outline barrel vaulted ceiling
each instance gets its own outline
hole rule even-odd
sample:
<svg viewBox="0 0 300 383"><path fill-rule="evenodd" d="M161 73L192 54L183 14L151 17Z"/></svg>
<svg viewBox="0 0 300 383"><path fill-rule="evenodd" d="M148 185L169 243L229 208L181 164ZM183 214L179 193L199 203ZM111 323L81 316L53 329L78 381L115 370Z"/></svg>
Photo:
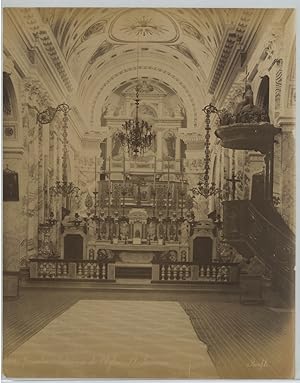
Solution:
<svg viewBox="0 0 300 383"><path fill-rule="evenodd" d="M225 33L231 28L239 29L243 33L248 26L249 20L256 19L258 10L226 9L188 9L122 8L41 8L37 10L42 23L50 28L76 83L76 98L87 119L87 124L94 127L98 126L105 103L114 91L121 86L132 83L136 77L137 69L137 49L139 53L139 76L151 83L160 84L180 98L185 109L189 128L194 130L202 117L201 109L210 99L208 93L208 83L215 60L219 53Z"/></svg>

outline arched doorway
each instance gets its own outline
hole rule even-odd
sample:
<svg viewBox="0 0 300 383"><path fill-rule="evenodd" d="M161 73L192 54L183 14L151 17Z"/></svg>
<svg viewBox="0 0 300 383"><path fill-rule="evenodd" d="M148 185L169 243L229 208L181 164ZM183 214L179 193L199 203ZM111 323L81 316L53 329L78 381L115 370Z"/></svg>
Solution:
<svg viewBox="0 0 300 383"><path fill-rule="evenodd" d="M209 237L195 237L193 241L193 262L197 264L210 264L212 261L212 254L213 242L211 238Z"/></svg>

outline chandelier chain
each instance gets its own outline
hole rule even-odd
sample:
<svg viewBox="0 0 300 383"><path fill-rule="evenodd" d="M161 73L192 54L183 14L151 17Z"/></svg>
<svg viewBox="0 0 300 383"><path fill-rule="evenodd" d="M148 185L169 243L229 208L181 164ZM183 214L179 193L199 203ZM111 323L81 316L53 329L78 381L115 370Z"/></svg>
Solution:
<svg viewBox="0 0 300 383"><path fill-rule="evenodd" d="M120 142L122 146L127 147L128 152L131 156L135 157L143 155L144 152L150 148L155 138L155 134L151 130L152 126L146 121L139 119L139 110L140 100L139 96L140 92L139 75L139 47L137 42L137 84L135 88L136 93L135 102L135 117L126 121L122 124L122 129L119 130L116 135Z"/></svg>

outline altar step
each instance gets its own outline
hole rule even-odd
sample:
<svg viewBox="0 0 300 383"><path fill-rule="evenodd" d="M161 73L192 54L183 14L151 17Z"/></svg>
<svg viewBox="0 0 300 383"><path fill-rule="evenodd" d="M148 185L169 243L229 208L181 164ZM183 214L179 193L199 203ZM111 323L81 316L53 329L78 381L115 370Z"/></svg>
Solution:
<svg viewBox="0 0 300 383"><path fill-rule="evenodd" d="M132 279L143 279L150 280L152 276L152 268L140 266L130 267L132 266L122 266L116 265L115 273L116 277L116 279L127 279L125 278Z"/></svg>
<svg viewBox="0 0 300 383"><path fill-rule="evenodd" d="M236 294L240 294L240 285L225 285L209 283L189 282L153 282L149 279L129 278L119 278L114 282L107 281L104 283L101 281L84 281L76 280L72 281L60 280L24 280L20 282L20 287L27 289L70 289L108 291L153 291L165 292L198 293Z"/></svg>

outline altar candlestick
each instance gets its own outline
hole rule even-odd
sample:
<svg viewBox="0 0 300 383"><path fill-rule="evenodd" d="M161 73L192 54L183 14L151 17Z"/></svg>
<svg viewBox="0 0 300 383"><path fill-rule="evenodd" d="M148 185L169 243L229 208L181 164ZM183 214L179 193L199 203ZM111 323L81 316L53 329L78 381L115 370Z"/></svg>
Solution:
<svg viewBox="0 0 300 383"><path fill-rule="evenodd" d="M154 156L154 171L153 188L153 216L157 215L156 214L156 156Z"/></svg>
<svg viewBox="0 0 300 383"><path fill-rule="evenodd" d="M108 161L109 165L108 180L108 190L109 194L108 203L108 216L110 216L110 212L111 196L111 161L109 156Z"/></svg>
<svg viewBox="0 0 300 383"><path fill-rule="evenodd" d="M123 152L123 187L125 184L125 178L126 180L125 172L125 168L126 170L125 165L125 149Z"/></svg>
<svg viewBox="0 0 300 383"><path fill-rule="evenodd" d="M97 162L97 158L95 155L95 193L97 190L96 189L97 177L96 166Z"/></svg>
<svg viewBox="0 0 300 383"><path fill-rule="evenodd" d="M183 217L183 202L184 190L183 185L184 187L183 176L183 165L181 168L181 217Z"/></svg>
<svg viewBox="0 0 300 383"><path fill-rule="evenodd" d="M156 182L156 156L154 156L154 188L155 190Z"/></svg>
<svg viewBox="0 0 300 383"><path fill-rule="evenodd" d="M123 184L122 197L123 195L122 202L122 208L123 214L122 212L123 218L125 215L125 204L126 186L126 175L125 156L125 148L123 151Z"/></svg>
<svg viewBox="0 0 300 383"><path fill-rule="evenodd" d="M169 159L169 156L167 161L168 165L168 176L167 191L167 218L169 215L169 191L170 175Z"/></svg>
<svg viewBox="0 0 300 383"><path fill-rule="evenodd" d="M95 155L95 182L94 197L95 197L94 200L94 213L95 217L97 213L96 209L97 209L96 205L97 199L97 168L96 170L97 162L97 158Z"/></svg>

